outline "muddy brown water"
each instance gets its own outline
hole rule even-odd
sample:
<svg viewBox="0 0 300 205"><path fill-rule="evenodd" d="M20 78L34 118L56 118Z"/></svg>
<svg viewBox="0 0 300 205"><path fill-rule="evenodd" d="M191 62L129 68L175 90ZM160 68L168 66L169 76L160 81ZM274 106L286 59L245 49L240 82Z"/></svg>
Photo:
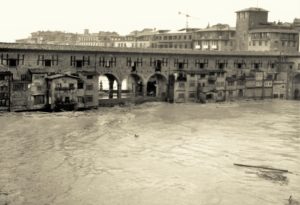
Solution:
<svg viewBox="0 0 300 205"><path fill-rule="evenodd" d="M296 200L300 201L300 101L257 101L220 104L177 104L149 103L133 107L100 108L96 111L56 113L0 113L0 204L17 205L122 205L236 205L251 205L255 204L272 205L287 204L290 194ZM292 173L285 173L278 179L259 170L234 166L233 163L240 163L267 166L288 170Z"/></svg>

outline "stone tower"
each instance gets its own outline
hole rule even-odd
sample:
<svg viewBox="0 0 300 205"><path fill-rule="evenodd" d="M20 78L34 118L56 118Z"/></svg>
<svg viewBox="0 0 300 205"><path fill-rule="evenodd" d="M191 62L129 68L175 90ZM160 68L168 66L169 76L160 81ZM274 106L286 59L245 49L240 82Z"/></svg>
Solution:
<svg viewBox="0 0 300 205"><path fill-rule="evenodd" d="M248 49L248 40L249 30L259 26L262 23L267 23L268 21L268 11L260 8L249 8L247 9L241 10L236 12L237 16L236 17L236 50L241 51L249 50Z"/></svg>

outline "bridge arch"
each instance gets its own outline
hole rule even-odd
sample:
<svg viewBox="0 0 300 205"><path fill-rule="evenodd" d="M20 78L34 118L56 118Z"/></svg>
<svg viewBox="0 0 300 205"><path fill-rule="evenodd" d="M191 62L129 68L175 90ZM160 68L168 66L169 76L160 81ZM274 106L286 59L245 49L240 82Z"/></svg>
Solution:
<svg viewBox="0 0 300 205"><path fill-rule="evenodd" d="M105 99L106 98L112 99L113 98L120 98L121 86L121 82L118 76L115 75L111 73L99 73L99 98Z"/></svg>
<svg viewBox="0 0 300 205"><path fill-rule="evenodd" d="M300 100L300 73L299 73L295 75L292 82L293 82L292 89L293 87L292 92L292 98L296 100Z"/></svg>
<svg viewBox="0 0 300 205"><path fill-rule="evenodd" d="M122 96L127 97L135 97L144 96L145 92L145 81L142 75L135 73L130 73L130 74L123 78L122 81Z"/></svg>
<svg viewBox="0 0 300 205"><path fill-rule="evenodd" d="M154 73L147 78L147 88L146 93L147 91L147 96L158 97L164 99L167 97L167 87L168 79L166 75L159 73Z"/></svg>

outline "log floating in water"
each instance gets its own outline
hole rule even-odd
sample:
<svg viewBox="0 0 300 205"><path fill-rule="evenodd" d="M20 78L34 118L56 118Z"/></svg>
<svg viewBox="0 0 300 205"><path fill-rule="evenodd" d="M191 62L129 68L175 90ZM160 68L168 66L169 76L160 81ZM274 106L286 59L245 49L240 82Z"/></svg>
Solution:
<svg viewBox="0 0 300 205"><path fill-rule="evenodd" d="M284 172L288 172L288 170L282 169L273 168L262 166L247 165L243 164L234 163L235 166L247 167L252 168L258 168L270 170Z"/></svg>

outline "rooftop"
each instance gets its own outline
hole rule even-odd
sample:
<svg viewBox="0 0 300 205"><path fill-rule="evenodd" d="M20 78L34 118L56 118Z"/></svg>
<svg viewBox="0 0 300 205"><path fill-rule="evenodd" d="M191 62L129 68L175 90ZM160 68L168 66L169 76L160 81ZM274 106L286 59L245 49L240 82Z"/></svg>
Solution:
<svg viewBox="0 0 300 205"><path fill-rule="evenodd" d="M241 12L248 12L246 11L251 12L269 12L266 10L261 8L255 7L249 7L251 8L247 8L242 10L236 11L236 13Z"/></svg>
<svg viewBox="0 0 300 205"><path fill-rule="evenodd" d="M48 75L47 79L51 79L50 80L59 78L66 77L70 78L81 79L79 77L71 75L65 74L57 74L49 76Z"/></svg>
<svg viewBox="0 0 300 205"><path fill-rule="evenodd" d="M267 28L258 28L252 29L248 32L251 33L261 32L276 33L295 33L295 34L299 33L298 31L290 29L286 28L288 29L278 28L269 28L265 27Z"/></svg>
<svg viewBox="0 0 300 205"><path fill-rule="evenodd" d="M81 52L97 54L98 53L108 53L112 54L117 53L145 54L157 54L172 55L176 54L181 55L196 55L219 56L278 56L282 55L289 56L300 57L300 52L285 52L275 51L271 52L257 51L206 51L186 49L162 49L156 48L158 49L149 48L145 49L137 48L110 48L94 46L83 46L61 45L37 44L32 44L10 43L6 43L0 42L0 52L17 51L37 51L37 52L41 51L45 52L46 51L52 51L64 53L67 52Z"/></svg>
<svg viewBox="0 0 300 205"><path fill-rule="evenodd" d="M235 27L231 27L227 24L217 24L215 25L214 25L210 27L204 29L200 29L195 32L199 32L214 31L235 31Z"/></svg>

